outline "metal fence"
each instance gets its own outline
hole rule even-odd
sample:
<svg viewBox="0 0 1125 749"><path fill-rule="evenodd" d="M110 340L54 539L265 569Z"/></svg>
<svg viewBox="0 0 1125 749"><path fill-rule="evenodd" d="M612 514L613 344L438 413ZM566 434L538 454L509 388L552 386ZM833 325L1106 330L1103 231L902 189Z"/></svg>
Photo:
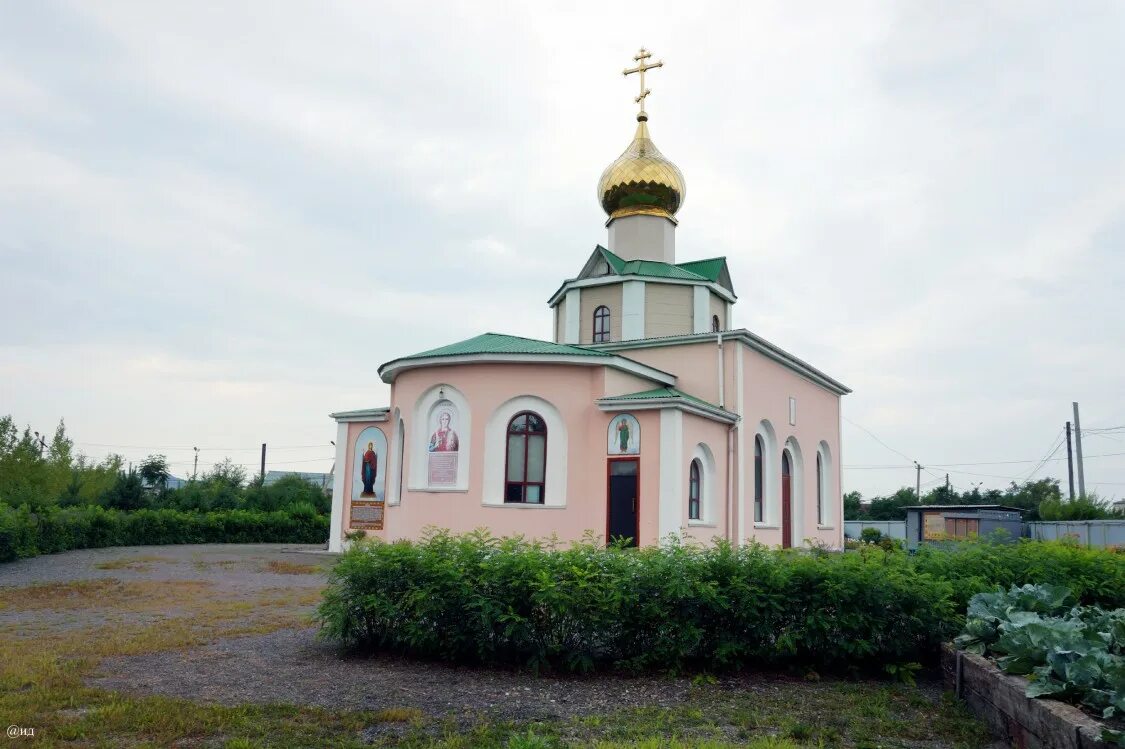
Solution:
<svg viewBox="0 0 1125 749"><path fill-rule="evenodd" d="M906 540L906 523L903 519L899 521L845 521L845 537L851 539L859 539L864 528L874 528L880 531L883 535L902 540Z"/></svg>
<svg viewBox="0 0 1125 749"><path fill-rule="evenodd" d="M1025 523L1026 535L1033 539L1044 540L1056 540L1069 537L1088 547L1125 547L1125 520L1090 520L1088 521L1058 521Z"/></svg>

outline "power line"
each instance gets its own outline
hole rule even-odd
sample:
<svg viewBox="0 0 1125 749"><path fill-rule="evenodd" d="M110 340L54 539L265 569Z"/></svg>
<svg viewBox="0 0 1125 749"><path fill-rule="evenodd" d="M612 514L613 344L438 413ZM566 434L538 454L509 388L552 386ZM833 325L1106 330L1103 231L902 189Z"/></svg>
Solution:
<svg viewBox="0 0 1125 749"><path fill-rule="evenodd" d="M846 421L866 433L882 446L908 460L913 460L911 457L892 447L883 441L868 429L846 417L841 417Z"/></svg>
<svg viewBox="0 0 1125 749"><path fill-rule="evenodd" d="M1053 447L1036 465L1023 479L1025 482L1033 476L1050 460L1051 460L1058 451L1065 443L1066 437L1061 429Z"/></svg>
<svg viewBox="0 0 1125 749"><path fill-rule="evenodd" d="M94 447L148 450L180 450L189 451L197 449L193 446L159 446L125 445L74 441L75 444ZM198 451L217 451L228 452L259 451L261 446L249 448L233 447L199 447ZM326 443L319 444L271 447L270 450L289 450L323 448Z"/></svg>
<svg viewBox="0 0 1125 749"><path fill-rule="evenodd" d="M1041 459L1032 459L1030 460L996 461L984 462L971 462L944 464L929 464L934 468L950 468L968 466L1012 465L1021 464L1039 463ZM874 464L872 465L845 465L841 467L852 470L879 469L914 469L914 464ZM1120 456L1125 455L1125 451L1083 456L1087 459ZM1052 457L1046 462L1066 460L1063 456L1058 458Z"/></svg>

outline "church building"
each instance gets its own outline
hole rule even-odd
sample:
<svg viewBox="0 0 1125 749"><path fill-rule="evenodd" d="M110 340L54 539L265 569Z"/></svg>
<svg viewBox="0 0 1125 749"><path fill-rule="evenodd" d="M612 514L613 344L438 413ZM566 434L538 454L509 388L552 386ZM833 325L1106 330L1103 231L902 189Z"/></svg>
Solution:
<svg viewBox="0 0 1125 749"><path fill-rule="evenodd" d="M686 195L685 180L678 167L655 147L646 121L644 72L663 65L642 48L628 71L640 79L638 124L631 144L602 173L596 192L607 217L608 236L547 299L554 316L550 341L490 333L386 361L377 372L390 387L390 403L383 407L334 413L337 430L329 549L339 551L359 533L388 540L419 539L431 525L461 533L483 527L498 536L622 539L633 545L652 545L673 533L706 543L717 537L739 544L751 539L771 546L843 545L843 512L840 479L841 396L851 392L845 385L751 331L731 326L736 297L725 257L679 260L676 245L677 215Z"/></svg>

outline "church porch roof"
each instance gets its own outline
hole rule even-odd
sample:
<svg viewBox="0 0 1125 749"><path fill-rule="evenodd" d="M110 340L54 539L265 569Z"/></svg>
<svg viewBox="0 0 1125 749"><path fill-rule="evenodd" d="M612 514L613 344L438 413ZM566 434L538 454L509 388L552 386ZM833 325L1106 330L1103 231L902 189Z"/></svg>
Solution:
<svg viewBox="0 0 1125 749"><path fill-rule="evenodd" d="M727 423L734 423L740 419L738 415L719 406L684 392L674 387L662 387L649 390L600 398L597 403L602 410L619 410L643 408L659 408L671 406L678 406L684 410Z"/></svg>

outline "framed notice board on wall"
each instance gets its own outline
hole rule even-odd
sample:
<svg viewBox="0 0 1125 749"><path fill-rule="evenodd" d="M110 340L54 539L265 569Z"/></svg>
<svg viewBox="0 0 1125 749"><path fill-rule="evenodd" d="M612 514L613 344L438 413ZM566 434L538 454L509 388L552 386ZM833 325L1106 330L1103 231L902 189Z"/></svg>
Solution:
<svg viewBox="0 0 1125 749"><path fill-rule="evenodd" d="M384 503L380 501L374 501L354 500L351 506L350 529L373 530L382 530L384 526Z"/></svg>

